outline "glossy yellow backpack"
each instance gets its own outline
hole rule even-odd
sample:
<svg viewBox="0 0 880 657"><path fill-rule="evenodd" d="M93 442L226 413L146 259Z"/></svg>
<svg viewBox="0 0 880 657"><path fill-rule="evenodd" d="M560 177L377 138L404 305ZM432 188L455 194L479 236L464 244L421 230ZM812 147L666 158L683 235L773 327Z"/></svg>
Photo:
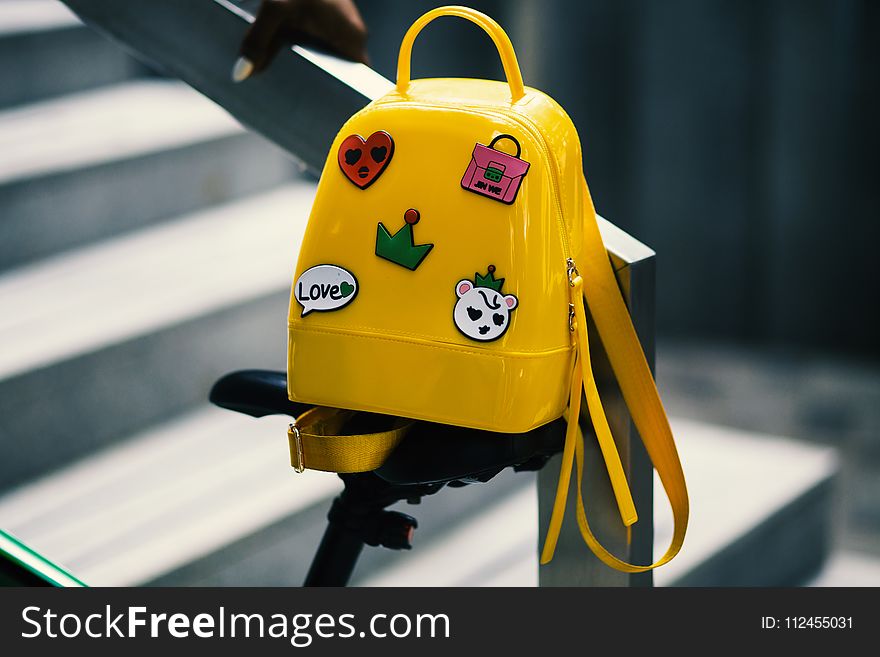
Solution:
<svg viewBox="0 0 880 657"><path fill-rule="evenodd" d="M688 500L679 459L662 405L603 246L582 168L580 141L571 120L557 103L540 91L524 87L512 45L500 25L480 12L455 6L430 10L411 26L401 44L396 88L358 112L342 127L328 154L299 256L290 303L288 389L290 400L318 405L293 424L290 434L293 465L337 472L367 471L379 467L406 429L406 419L387 432L332 440L337 409L349 409L499 432L524 433L569 413L562 472L542 562L551 559L561 523L573 462L581 466L582 438L577 424L583 390L625 525L636 522L636 512L590 368L585 297L632 416L670 499L676 522L672 546L657 563L638 567L613 557L592 537L578 494L578 521L587 544L608 565L634 573L669 561L680 549L686 529ZM410 79L410 53L418 32L431 21L447 14L475 22L494 40L508 83L470 79Z"/></svg>

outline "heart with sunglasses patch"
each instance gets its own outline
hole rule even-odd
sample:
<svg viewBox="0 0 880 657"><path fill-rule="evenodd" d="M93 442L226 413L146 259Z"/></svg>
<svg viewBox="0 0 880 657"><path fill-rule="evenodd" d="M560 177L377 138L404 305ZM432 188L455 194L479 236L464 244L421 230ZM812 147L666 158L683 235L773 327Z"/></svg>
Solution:
<svg viewBox="0 0 880 657"><path fill-rule="evenodd" d="M377 179L387 166L391 159L394 151L394 143L390 135L384 131L376 131L366 139L357 134L348 135L342 142L339 148L337 157L340 168L349 180L360 188L365 189Z"/></svg>

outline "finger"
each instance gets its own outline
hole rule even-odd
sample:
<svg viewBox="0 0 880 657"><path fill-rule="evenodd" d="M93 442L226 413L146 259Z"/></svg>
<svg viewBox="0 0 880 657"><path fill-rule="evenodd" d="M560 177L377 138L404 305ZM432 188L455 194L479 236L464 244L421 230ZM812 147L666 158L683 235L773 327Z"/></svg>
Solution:
<svg viewBox="0 0 880 657"><path fill-rule="evenodd" d="M233 77L237 82L245 79L254 73L266 68L283 44L283 29L286 16L285 3L277 0L263 0L256 17L253 23L246 33L240 48L240 56L233 69Z"/></svg>

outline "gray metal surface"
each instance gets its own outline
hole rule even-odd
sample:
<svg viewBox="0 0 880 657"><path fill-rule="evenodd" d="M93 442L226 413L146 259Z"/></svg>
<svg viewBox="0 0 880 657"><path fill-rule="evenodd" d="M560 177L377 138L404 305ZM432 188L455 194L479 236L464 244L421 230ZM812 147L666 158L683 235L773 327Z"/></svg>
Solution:
<svg viewBox="0 0 880 657"><path fill-rule="evenodd" d="M346 62L296 47L281 54L269 70L238 85L231 80L230 73L242 38L252 17L245 9L225 0L125 0L66 0L66 4L86 23L117 42L131 53L170 75L178 77L222 106L237 119L303 162L315 173L321 170L329 146L339 127L349 116L390 87L389 82L365 66Z"/></svg>
<svg viewBox="0 0 880 657"><path fill-rule="evenodd" d="M347 63L297 47L282 52L269 71L237 85L230 80L230 69L251 16L247 10L226 0L127 0L124 4L113 0L64 0L88 24L109 36L136 55L193 86L229 111L232 115L300 160L313 172L321 171L331 141L345 119L391 87L391 83L363 65ZM598 339L592 339L594 365L608 415L635 496L640 517L628 545L619 520L604 467L595 445L588 441L585 493L591 522L597 535L619 556L642 562L650 560L652 548L652 470L634 431ZM654 252L604 220L600 228L649 360L653 363ZM583 544L577 529L573 509L569 509L553 563L541 569L540 585L616 585L651 584L650 575L634 577L615 572L600 564ZM539 479L541 529L546 527L558 472L558 459L547 465Z"/></svg>

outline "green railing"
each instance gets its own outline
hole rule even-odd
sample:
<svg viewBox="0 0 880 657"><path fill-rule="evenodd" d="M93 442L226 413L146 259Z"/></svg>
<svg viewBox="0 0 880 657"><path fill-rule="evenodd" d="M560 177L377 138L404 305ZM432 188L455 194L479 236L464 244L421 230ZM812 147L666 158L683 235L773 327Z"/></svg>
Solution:
<svg viewBox="0 0 880 657"><path fill-rule="evenodd" d="M6 532L0 529L0 586L45 586L68 587L83 587L87 585L58 565L50 561L34 550Z"/></svg>

